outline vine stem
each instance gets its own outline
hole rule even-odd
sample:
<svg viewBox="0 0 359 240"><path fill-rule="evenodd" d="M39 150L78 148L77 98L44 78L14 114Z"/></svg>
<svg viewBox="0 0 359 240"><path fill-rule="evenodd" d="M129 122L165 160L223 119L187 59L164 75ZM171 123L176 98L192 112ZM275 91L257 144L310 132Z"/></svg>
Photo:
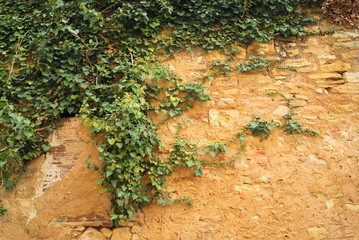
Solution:
<svg viewBox="0 0 359 240"><path fill-rule="evenodd" d="M18 54L18 51L22 43L25 38L25 37L29 31L25 32L25 33L22 38L19 39L17 44L15 52L15 56ZM9 73L8 80L9 82L11 79L11 78L13 71L15 63L15 59L16 58L14 57L11 64Z"/></svg>
<svg viewBox="0 0 359 240"><path fill-rule="evenodd" d="M131 62L133 66L134 63L134 59L133 55L131 51L129 51L131 58Z"/></svg>
<svg viewBox="0 0 359 240"><path fill-rule="evenodd" d="M114 3L116 4L113 4L109 6L100 12L102 13L106 12L108 10L113 7L117 5L119 3Z"/></svg>

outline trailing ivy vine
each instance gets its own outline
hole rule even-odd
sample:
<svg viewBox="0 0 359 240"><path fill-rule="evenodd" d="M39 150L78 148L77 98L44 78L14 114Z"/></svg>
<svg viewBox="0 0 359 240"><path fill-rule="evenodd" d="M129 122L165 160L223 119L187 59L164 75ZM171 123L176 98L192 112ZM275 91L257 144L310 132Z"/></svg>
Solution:
<svg viewBox="0 0 359 240"><path fill-rule="evenodd" d="M191 108L194 101L205 101L210 98L201 82L186 83L160 63L158 56L170 57L175 50L198 45L208 50L219 49L225 50L238 43L248 44L254 41L265 41L278 37L287 37L306 34L304 26L315 21L297 8L300 1L282 0L143 0L137 1L93 0L42 0L0 0L0 184L9 191L15 186L18 173L24 170L27 162L48 150L50 146L45 139L58 125L58 118L77 115L81 116L94 132L102 135L105 139L98 149L103 162L101 183L104 189L112 194L112 218L116 224L121 220L132 219L136 211L155 200L162 205L170 199L163 186L176 165L195 167L195 175L201 175L202 163L196 160L195 147L188 142L177 139L168 159L161 159L157 153L161 148L161 140L157 133L157 126ZM272 127L271 123L263 123L257 118L246 127L255 135L266 137ZM251 65L241 65L239 71L255 69L263 70L269 66L269 62L249 59ZM287 133L307 133L289 115L285 124ZM205 149L212 156L226 151L226 146L214 142ZM152 114L156 114L162 120L156 125ZM189 199L183 198L175 201L191 203ZM242 133L237 137L242 141L246 138Z"/></svg>
<svg viewBox="0 0 359 240"><path fill-rule="evenodd" d="M7 211L9 211L2 206L2 202L0 199L0 217L4 216L7 212Z"/></svg>

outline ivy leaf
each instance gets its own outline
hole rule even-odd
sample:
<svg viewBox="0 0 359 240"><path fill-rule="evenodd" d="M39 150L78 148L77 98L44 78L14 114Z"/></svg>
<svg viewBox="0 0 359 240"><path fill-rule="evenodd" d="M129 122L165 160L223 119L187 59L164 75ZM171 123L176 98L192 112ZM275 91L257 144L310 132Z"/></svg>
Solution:
<svg viewBox="0 0 359 240"><path fill-rule="evenodd" d="M209 151L209 154L213 157L211 158L215 158L217 156L218 152L216 151Z"/></svg>
<svg viewBox="0 0 359 240"><path fill-rule="evenodd" d="M109 177L113 174L113 171L109 170L106 171L106 175L107 179Z"/></svg>
<svg viewBox="0 0 359 240"><path fill-rule="evenodd" d="M171 55L171 53L169 52L165 52L164 55L165 57L169 58Z"/></svg>
<svg viewBox="0 0 359 240"><path fill-rule="evenodd" d="M75 109L74 108L74 107L71 106L67 108L67 110L71 115L72 111L73 113Z"/></svg>
<svg viewBox="0 0 359 240"><path fill-rule="evenodd" d="M157 21L153 21L155 22L152 22L149 24L151 28L155 28L159 26L160 24L161 23Z"/></svg>
<svg viewBox="0 0 359 240"><path fill-rule="evenodd" d="M202 176L203 172L202 173L202 168L201 167L197 167L194 171L196 176Z"/></svg>
<svg viewBox="0 0 359 240"><path fill-rule="evenodd" d="M97 148L100 153L104 151L104 148L101 146L100 146Z"/></svg>
<svg viewBox="0 0 359 240"><path fill-rule="evenodd" d="M33 132L30 130L26 130L23 132L24 134L27 138L31 138L33 136Z"/></svg>
<svg viewBox="0 0 359 240"><path fill-rule="evenodd" d="M191 167L195 165L195 162L192 160L187 160L186 162L186 166L189 167Z"/></svg>
<svg viewBox="0 0 359 240"><path fill-rule="evenodd" d="M47 151L50 149L51 149L52 146L48 144L44 144L42 145L41 145L43 150L46 152Z"/></svg>
<svg viewBox="0 0 359 240"><path fill-rule="evenodd" d="M116 141L116 139L110 138L108 139L107 140L110 145L114 145L114 144Z"/></svg>
<svg viewBox="0 0 359 240"><path fill-rule="evenodd" d="M68 26L65 28L74 35L78 35L79 31L78 29L73 29L72 27Z"/></svg>
<svg viewBox="0 0 359 240"><path fill-rule="evenodd" d="M70 65L75 65L77 62L78 61L74 58L70 58L69 57L68 62Z"/></svg>
<svg viewBox="0 0 359 240"><path fill-rule="evenodd" d="M294 8L292 5L286 4L286 10L289 12L291 12L295 9Z"/></svg>
<svg viewBox="0 0 359 240"><path fill-rule="evenodd" d="M133 211L129 211L127 212L128 216L128 218L131 222L134 216L134 212Z"/></svg>
<svg viewBox="0 0 359 240"><path fill-rule="evenodd" d="M246 140L246 135L243 134L237 139L242 142Z"/></svg>
<svg viewBox="0 0 359 240"><path fill-rule="evenodd" d="M161 197L160 196L157 200L157 204L160 205L165 205L166 204L163 198Z"/></svg>
<svg viewBox="0 0 359 240"><path fill-rule="evenodd" d="M5 159L4 161L0 161L0 168L4 167L6 165L7 161Z"/></svg>
<svg viewBox="0 0 359 240"><path fill-rule="evenodd" d="M259 123L260 122L254 121L250 121L249 126L250 129L256 129L254 128L258 127Z"/></svg>

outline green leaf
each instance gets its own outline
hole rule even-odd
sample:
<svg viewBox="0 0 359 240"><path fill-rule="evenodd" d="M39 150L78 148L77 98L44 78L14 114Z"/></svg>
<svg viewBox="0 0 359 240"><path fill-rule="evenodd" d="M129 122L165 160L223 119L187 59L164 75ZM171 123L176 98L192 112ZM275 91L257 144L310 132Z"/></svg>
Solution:
<svg viewBox="0 0 359 240"><path fill-rule="evenodd" d="M100 153L104 151L104 148L101 146L100 146L97 148Z"/></svg>
<svg viewBox="0 0 359 240"><path fill-rule="evenodd" d="M24 134L27 138L31 138L33 136L33 132L30 130L26 130L23 132Z"/></svg>
<svg viewBox="0 0 359 240"><path fill-rule="evenodd" d="M69 26L66 27L68 31L75 35L78 35L79 31L78 29L74 29Z"/></svg>
<svg viewBox="0 0 359 240"><path fill-rule="evenodd" d="M202 168L200 167L196 168L194 171L196 176L202 176L203 172L202 173Z"/></svg>
<svg viewBox="0 0 359 240"><path fill-rule="evenodd" d="M6 159L6 158L8 154L6 152L2 152L1 154L0 152L0 160L5 159Z"/></svg>
<svg viewBox="0 0 359 240"><path fill-rule="evenodd" d="M114 144L116 141L116 139L110 138L108 139L107 140L110 145L114 145Z"/></svg>
<svg viewBox="0 0 359 240"><path fill-rule="evenodd" d="M75 65L77 62L78 61L74 58L70 58L69 57L68 62L70 65Z"/></svg>
<svg viewBox="0 0 359 240"><path fill-rule="evenodd" d="M187 160L186 163L187 167L191 167L195 165L195 162L192 160Z"/></svg>
<svg viewBox="0 0 359 240"><path fill-rule="evenodd" d="M113 171L107 170L106 173L106 178L110 177L113 173Z"/></svg>
<svg viewBox="0 0 359 240"><path fill-rule="evenodd" d="M151 28L155 28L160 25L160 23L156 21L152 22L149 24Z"/></svg>
<svg viewBox="0 0 359 240"><path fill-rule="evenodd" d="M49 151L47 150L51 149L52 146L48 144L45 144L41 145L41 146L44 151Z"/></svg>
<svg viewBox="0 0 359 240"><path fill-rule="evenodd" d="M5 159L4 161L0 161L0 168L4 167L6 165L7 161Z"/></svg>
<svg viewBox="0 0 359 240"><path fill-rule="evenodd" d="M242 134L241 135L238 139L238 140L242 142L246 140L246 135Z"/></svg>
<svg viewBox="0 0 359 240"><path fill-rule="evenodd" d="M212 157L212 158L216 157L216 156L218 152L216 151L210 151L209 153Z"/></svg>
<svg viewBox="0 0 359 240"><path fill-rule="evenodd" d="M71 106L67 108L67 110L70 114L71 113L75 110L73 106L72 108Z"/></svg>
<svg viewBox="0 0 359 240"><path fill-rule="evenodd" d="M163 198L161 197L160 196L157 200L157 204L160 205L165 205L166 204Z"/></svg>

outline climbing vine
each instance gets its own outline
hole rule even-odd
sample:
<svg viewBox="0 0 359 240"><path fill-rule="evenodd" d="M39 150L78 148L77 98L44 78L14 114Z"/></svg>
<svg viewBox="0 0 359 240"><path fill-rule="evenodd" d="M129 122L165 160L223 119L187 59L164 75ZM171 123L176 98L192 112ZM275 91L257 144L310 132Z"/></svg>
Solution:
<svg viewBox="0 0 359 240"><path fill-rule="evenodd" d="M160 204L170 203L170 197L163 186L176 165L193 167L197 177L202 174L203 164L216 164L212 161L205 162L196 160L196 147L190 142L177 138L168 158L161 158L158 153L162 147L161 140L157 132L157 126L191 108L195 101L204 101L211 99L202 83L216 75L210 75L197 82L187 83L159 62L162 57L171 57L175 50L200 46L209 51L216 49L226 51L236 44L266 41L274 38L307 34L303 27L316 21L298 8L299 1L283 0L190 0L152 0L130 1L98 0L49 0L45 1L31 0L0 0L0 184L8 190L13 189L17 181L18 173L25 170L27 163L51 148L45 138L58 126L58 118L79 115L94 133L100 134L105 138L98 150L104 165L98 169L102 173L101 182L103 190L112 193L112 219L116 223L121 220L132 219L136 211L155 200ZM242 142L246 139L244 132L250 130L254 136L266 137L277 124L255 118L235 136ZM254 58L237 67L239 71L259 70L263 71L269 67L269 61ZM304 129L289 114L282 126L286 133L315 133ZM220 143L212 143L204 149L213 157L227 151L227 145ZM226 63L218 63L215 69L230 70ZM191 203L190 199L184 198L174 201ZM239 149L238 157L244 148ZM215 70L217 75L223 73ZM154 116L161 121L155 121Z"/></svg>
<svg viewBox="0 0 359 240"><path fill-rule="evenodd" d="M4 216L5 214L8 210L5 209L2 204L2 202L0 199L0 217Z"/></svg>

